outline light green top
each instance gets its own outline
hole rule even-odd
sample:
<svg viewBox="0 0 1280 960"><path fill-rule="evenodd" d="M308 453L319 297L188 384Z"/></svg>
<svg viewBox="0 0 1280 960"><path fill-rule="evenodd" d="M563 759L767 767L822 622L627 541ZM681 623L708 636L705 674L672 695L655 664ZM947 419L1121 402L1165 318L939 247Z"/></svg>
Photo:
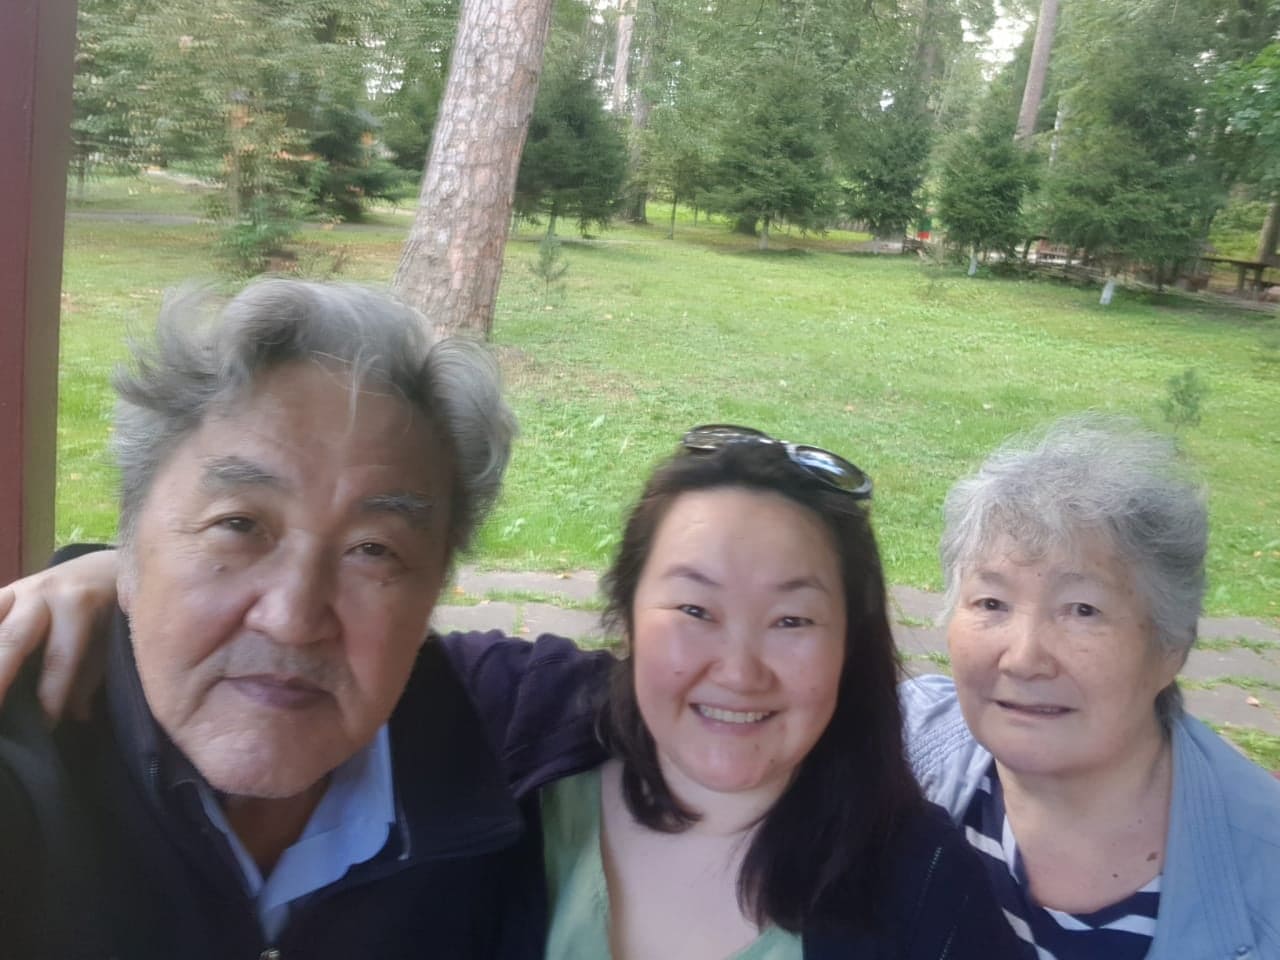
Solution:
<svg viewBox="0 0 1280 960"><path fill-rule="evenodd" d="M609 945L609 902L600 844L601 806L601 774L598 768L558 781L543 789L541 797L545 865L551 914L545 960L612 960ZM801 938L772 926L763 931L758 938L727 960L803 960Z"/></svg>

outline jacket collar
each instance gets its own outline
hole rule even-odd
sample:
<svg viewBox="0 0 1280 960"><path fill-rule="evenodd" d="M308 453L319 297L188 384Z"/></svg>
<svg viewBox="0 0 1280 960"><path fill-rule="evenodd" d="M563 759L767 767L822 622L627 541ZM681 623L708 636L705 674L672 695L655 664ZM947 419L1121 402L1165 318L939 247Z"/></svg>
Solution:
<svg viewBox="0 0 1280 960"><path fill-rule="evenodd" d="M107 710L124 763L135 780L152 800L159 802L177 787L199 781L199 773L162 730L149 709L143 692L134 657L128 621L123 611L116 607L109 643L106 682Z"/></svg>

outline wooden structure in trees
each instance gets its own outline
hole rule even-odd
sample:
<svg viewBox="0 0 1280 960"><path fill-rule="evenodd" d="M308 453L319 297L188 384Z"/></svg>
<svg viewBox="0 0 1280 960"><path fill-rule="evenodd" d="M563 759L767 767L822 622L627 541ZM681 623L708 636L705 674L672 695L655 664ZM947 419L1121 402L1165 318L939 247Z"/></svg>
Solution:
<svg viewBox="0 0 1280 960"><path fill-rule="evenodd" d="M0 584L45 563L53 544L56 444L58 332L67 162L69 149L76 10L75 0L6 0L0 31L0 184Z"/></svg>
<svg viewBox="0 0 1280 960"><path fill-rule="evenodd" d="M1252 274L1250 281L1250 290L1256 293L1264 289L1263 272L1268 268L1276 265L1265 261L1247 260L1207 255L1200 255L1199 260L1204 262L1228 265L1235 268L1237 272L1237 280L1236 289L1237 293L1244 293L1247 274Z"/></svg>

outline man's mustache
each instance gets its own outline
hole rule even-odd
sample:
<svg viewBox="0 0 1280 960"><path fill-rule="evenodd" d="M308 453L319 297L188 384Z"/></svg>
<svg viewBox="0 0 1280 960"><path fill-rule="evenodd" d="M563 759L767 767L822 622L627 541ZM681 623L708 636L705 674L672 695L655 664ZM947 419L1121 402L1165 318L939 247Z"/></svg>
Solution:
<svg viewBox="0 0 1280 960"><path fill-rule="evenodd" d="M341 687L347 678L347 671L340 659L327 657L315 650L304 647L280 645L259 633L244 633L231 640L223 649L222 673L224 677L268 676L296 681L301 684L331 691Z"/></svg>

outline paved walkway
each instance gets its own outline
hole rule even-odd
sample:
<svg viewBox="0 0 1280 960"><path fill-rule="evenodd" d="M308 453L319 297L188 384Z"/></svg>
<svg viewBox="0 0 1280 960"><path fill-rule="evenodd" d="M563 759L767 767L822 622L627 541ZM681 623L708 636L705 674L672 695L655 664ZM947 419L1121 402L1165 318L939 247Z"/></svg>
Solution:
<svg viewBox="0 0 1280 960"><path fill-rule="evenodd" d="M1247 618L1205 618L1200 625L1200 646L1191 653L1181 677L1189 712L1215 724L1247 727L1280 737L1280 628ZM532 638L542 633L553 633L587 642L600 642L598 579L594 572L559 574L486 571L463 566L445 603L437 608L434 621L438 629L497 629ZM911 673L950 672L943 632L932 624L942 608L940 595L898 586L891 591L894 627L906 667Z"/></svg>

